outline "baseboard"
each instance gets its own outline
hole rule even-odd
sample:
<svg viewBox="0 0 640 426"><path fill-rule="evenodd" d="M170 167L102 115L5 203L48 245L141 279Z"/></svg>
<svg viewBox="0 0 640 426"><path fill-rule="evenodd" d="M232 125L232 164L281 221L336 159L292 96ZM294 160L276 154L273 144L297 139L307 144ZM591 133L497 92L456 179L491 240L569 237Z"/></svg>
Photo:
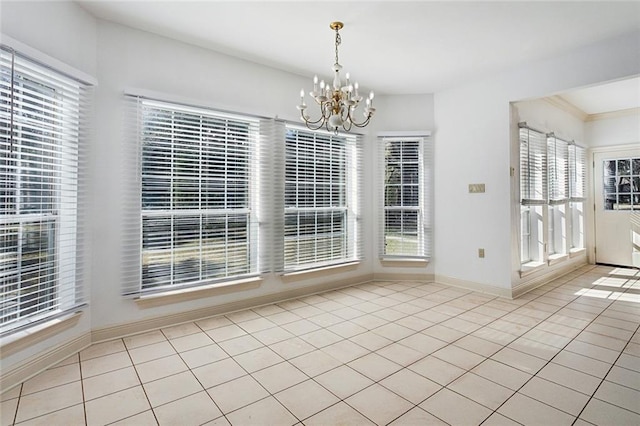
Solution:
<svg viewBox="0 0 640 426"><path fill-rule="evenodd" d="M511 299L512 297L512 293L510 288L503 288L481 283L469 281L451 277L440 275L435 275L435 282L438 283L474 291L478 292Z"/></svg>
<svg viewBox="0 0 640 426"><path fill-rule="evenodd" d="M92 343L110 340L126 336L150 331L169 326L233 312L301 297L347 287L370 281L373 276L368 274L332 282L300 287L283 291L275 292L214 306L191 310L174 314L151 318L92 330L91 335Z"/></svg>
<svg viewBox="0 0 640 426"><path fill-rule="evenodd" d="M7 371L3 369L0 378L0 390L5 391L22 383L30 378L86 348L92 344L91 335L88 331L73 339L56 346L36 355L13 366Z"/></svg>
<svg viewBox="0 0 640 426"><path fill-rule="evenodd" d="M416 273L383 273L373 273L373 281L415 281L434 282L434 274Z"/></svg>
<svg viewBox="0 0 640 426"><path fill-rule="evenodd" d="M515 298L519 297L539 287L574 271L588 264L586 258L577 258L574 260L569 259L567 263L549 270L544 270L532 273L530 278L525 281L520 283L516 286L512 287L512 297Z"/></svg>
<svg viewBox="0 0 640 426"><path fill-rule="evenodd" d="M28 329L17 332L2 339L0 346L0 352L2 359L54 336L77 325L83 312L79 311L49 320L41 324L38 324Z"/></svg>

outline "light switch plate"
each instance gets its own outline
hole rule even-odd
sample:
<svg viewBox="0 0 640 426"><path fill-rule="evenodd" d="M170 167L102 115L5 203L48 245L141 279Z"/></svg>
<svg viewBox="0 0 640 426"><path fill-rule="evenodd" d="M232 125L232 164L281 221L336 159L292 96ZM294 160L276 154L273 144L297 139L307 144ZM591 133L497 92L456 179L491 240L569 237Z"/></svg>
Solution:
<svg viewBox="0 0 640 426"><path fill-rule="evenodd" d="M477 183L479 184L469 184L469 193L484 193L485 191L485 184L481 183Z"/></svg>

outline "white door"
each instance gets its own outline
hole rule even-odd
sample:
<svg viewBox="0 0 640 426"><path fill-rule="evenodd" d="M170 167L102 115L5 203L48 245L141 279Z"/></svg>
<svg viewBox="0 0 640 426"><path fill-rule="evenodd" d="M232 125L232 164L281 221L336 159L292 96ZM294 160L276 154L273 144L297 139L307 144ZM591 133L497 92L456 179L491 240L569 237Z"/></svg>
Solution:
<svg viewBox="0 0 640 426"><path fill-rule="evenodd" d="M595 193L595 251L596 262L615 265L640 267L640 146L633 148L594 153L594 173L593 177Z"/></svg>

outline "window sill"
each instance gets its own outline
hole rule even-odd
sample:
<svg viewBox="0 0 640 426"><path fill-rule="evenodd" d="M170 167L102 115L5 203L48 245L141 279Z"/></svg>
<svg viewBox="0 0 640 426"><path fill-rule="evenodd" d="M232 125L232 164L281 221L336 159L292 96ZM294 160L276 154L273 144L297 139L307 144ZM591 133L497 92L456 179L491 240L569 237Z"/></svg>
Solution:
<svg viewBox="0 0 640 426"><path fill-rule="evenodd" d="M307 270L285 273L281 275L283 282L288 283L306 279L310 279L315 277L333 273L340 273L357 269L360 264L360 261L355 261L353 262L321 267Z"/></svg>
<svg viewBox="0 0 640 426"><path fill-rule="evenodd" d="M134 300L140 308L150 308L208 297L259 288L263 280L260 276L238 280L230 281L197 287L164 292L162 293L150 295L144 295Z"/></svg>
<svg viewBox="0 0 640 426"><path fill-rule="evenodd" d="M429 259L407 258L403 258L400 257L396 258L380 258L380 262L382 266L389 267L426 267L429 263Z"/></svg>
<svg viewBox="0 0 640 426"><path fill-rule="evenodd" d="M520 276L522 278L532 274L544 267L547 265L543 262L529 262L521 265Z"/></svg>
<svg viewBox="0 0 640 426"><path fill-rule="evenodd" d="M3 358L44 340L75 326L79 322L82 312L78 311L44 322L27 329L11 334L0 339L0 352Z"/></svg>
<svg viewBox="0 0 640 426"><path fill-rule="evenodd" d="M575 249L571 249L569 253L569 257L572 258L579 256L585 253L586 253L586 248L573 248Z"/></svg>
<svg viewBox="0 0 640 426"><path fill-rule="evenodd" d="M565 260L569 258L568 254L564 253L562 254L558 254L550 255L548 259L548 265L550 266L556 264Z"/></svg>

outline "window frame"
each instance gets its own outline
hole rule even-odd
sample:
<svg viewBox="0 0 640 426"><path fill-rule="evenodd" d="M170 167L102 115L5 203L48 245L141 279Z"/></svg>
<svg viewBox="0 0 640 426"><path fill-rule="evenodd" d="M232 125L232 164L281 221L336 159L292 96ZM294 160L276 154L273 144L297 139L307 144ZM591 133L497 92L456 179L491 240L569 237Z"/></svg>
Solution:
<svg viewBox="0 0 640 426"><path fill-rule="evenodd" d="M394 134L382 134L378 136L379 178L380 197L379 206L379 225L378 229L379 235L379 256L382 261L405 260L429 260L431 242L430 235L429 216L428 212L430 207L428 195L430 160L428 148L428 140L429 132L423 132L416 134L409 132L399 132ZM417 167L417 176L413 176L415 182L406 185L417 186L417 204L405 207L403 198L401 194L400 205L387 205L387 197L388 179L387 170L389 164L387 160L387 148L396 144L400 144L400 165L401 171L400 188L404 187L404 164L402 160L404 152L403 147L403 142L418 143L416 163ZM404 251L393 253L388 252L387 229L388 212L397 212L401 214L405 212L416 212L416 243L414 251ZM401 247L406 248L402 242Z"/></svg>
<svg viewBox="0 0 640 426"><path fill-rule="evenodd" d="M35 294L38 300L35 307L21 307L17 301L14 320L5 320L11 306L1 307L0 336L4 336L80 310L86 303L83 290L84 262L83 252L85 227L84 223L87 195L84 183L87 175L85 157L91 86L93 81L50 58L14 41L16 49L3 44L0 48L3 79L0 83L7 94L5 108L0 109L0 122L7 130L7 136L1 144L6 151L4 170L6 183L15 182L15 193L11 198L9 185L0 200L0 231L4 226L3 251L0 255L0 262L10 262L11 246L16 250L16 267L6 266L1 269L0 281L9 280L12 273L17 274L16 300L31 294L29 287L23 288L24 248L29 245L27 227L40 224L37 234L43 236L42 224L46 224L44 231L48 265L46 276L41 275L41 261L29 269L38 273ZM0 299L6 303L12 298L10 287L3 285ZM12 226L17 228L13 247L8 241L12 239L7 233ZM41 191L43 185L51 192L50 196Z"/></svg>
<svg viewBox="0 0 640 426"><path fill-rule="evenodd" d="M356 134L332 133L320 130L310 130L304 127L286 123L284 127L281 172L283 200L282 205L276 207L276 215L284 217L276 230L276 238L281 239L281 256L279 270L286 274L308 271L355 262L361 260L361 230L359 209L361 192L361 136ZM314 245L314 255L310 255L310 249L300 249L300 232L298 220L298 232L292 232L287 216L313 215L318 216L339 213L342 217L342 229L329 228L331 236L340 236L338 256L333 255L333 243L328 245L332 248L317 251L317 248L325 244L317 238L317 221L312 226L313 232L309 232L310 238L304 238ZM304 192L299 191L300 186L299 175L304 172L304 165L299 154L304 152L304 147L300 150L297 145L306 142L315 150L313 165L312 181L302 181L303 185L317 187L318 175L329 176L329 203L326 198L319 200L314 190L313 203L306 198ZM336 161L343 170L336 171L343 181L333 182L333 173ZM322 160L329 163L330 170L318 170L317 166ZM319 143L329 144L331 148L318 150ZM337 197L333 195L335 185L341 188ZM334 148L338 148L342 153L336 158ZM297 253L293 256L288 254L292 249ZM294 181L291 177L294 172L296 176ZM307 152L312 148L307 146ZM296 190L290 190L295 185Z"/></svg>
<svg viewBox="0 0 640 426"><path fill-rule="evenodd" d="M525 123L519 123L520 179L520 221L518 231L520 246L519 252L521 271L527 271L544 264L552 264L584 250L584 209L586 189L586 149L570 141L558 138L552 133L546 133L530 127ZM523 216L528 211L529 223L525 226Z"/></svg>
<svg viewBox="0 0 640 426"><path fill-rule="evenodd" d="M232 282L240 282L244 279L253 279L269 267L262 255L260 237L261 229L259 216L261 207L258 190L263 165L259 153L262 146L261 140L265 120L250 115L229 113L212 108L159 99L134 93L127 93L128 115L136 118L129 123L129 137L126 142L125 152L135 153L129 161L131 165L135 163L136 176L129 176L135 180L134 190L128 195L137 197L137 206L129 206L124 216L124 226L135 232L123 241L123 252L137 253L137 259L123 265L123 297L135 297L184 291ZM163 109L194 117L199 116L201 127L197 136L192 139L197 146L198 156L193 157L199 171L198 176L191 179L198 188L198 201L195 208L175 209L171 201L168 209L143 209L143 149L145 122L142 110L147 107ZM198 268L198 278L178 283L174 276L174 267L172 263L169 282L158 286L144 286L144 218L159 217L172 217L170 243L169 251L173 257L175 245L174 218L198 217L197 226L190 222L190 232L197 234ZM217 145L228 158L239 154L230 149L229 142L247 143L246 156L246 173L239 175L246 186L245 196L246 202L241 206L230 206L229 192L225 189L222 208L203 208L205 196L211 194L210 188L204 188L204 184L213 182L217 179L208 175L203 181L203 170L208 163L201 157L208 144ZM201 256L204 249L217 247L225 253L231 233L225 234L223 244L204 246L206 220L225 219L225 225L232 216L245 216L244 232L247 262L243 270L229 271L225 260L225 274L207 275ZM221 134L215 134L224 140L206 139L204 121L210 122L213 127L215 122L240 123L246 127L244 138L230 133L228 125ZM225 175L223 187L229 186L227 162L216 171ZM173 201L173 184L168 197ZM174 175L170 173L172 184ZM175 168L173 162L170 167Z"/></svg>

